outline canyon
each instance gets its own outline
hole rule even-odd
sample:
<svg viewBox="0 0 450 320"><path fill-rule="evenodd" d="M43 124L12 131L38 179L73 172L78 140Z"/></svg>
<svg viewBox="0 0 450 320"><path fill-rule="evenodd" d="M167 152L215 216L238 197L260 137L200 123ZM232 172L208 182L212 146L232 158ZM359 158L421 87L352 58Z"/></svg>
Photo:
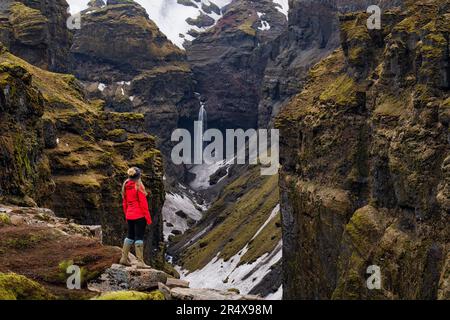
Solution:
<svg viewBox="0 0 450 320"><path fill-rule="evenodd" d="M450 6L446 0L381 0L377 1L329 0L252 1L248 0L154 0L148 1L116 0L69 1L63 0L4 0L0 5L0 204L0 238L8 239L0 248L0 273L14 272L42 284L54 296L65 298L92 298L88 283L119 272L117 250L125 236L120 190L128 166L138 166L144 170L144 182L149 190L153 222L146 235L146 260L161 273L190 282L190 288L151 287L159 292L132 292L131 297L139 298L298 299L449 299L449 247L448 134L450 99ZM279 129L280 169L276 175L263 176L259 165L237 164L231 159L192 165L172 163L170 154L175 144L170 135L178 128L192 132L199 116L207 129ZM41 270L35 266L43 257L31 254L33 248L54 244L60 229L69 234L63 237L84 237L79 246L64 247L89 272L82 291L74 296L62 288L59 265L66 265L71 257L59 254ZM367 30L367 7L374 3L382 8L381 29ZM367 266L380 266L383 288L374 291L366 287ZM81 10L81 29L67 29L69 3L73 14ZM24 274L18 261L8 262L8 256L22 254L28 259L33 271ZM101 242L92 240L94 230L101 230ZM29 235L25 244L17 241L20 232ZM38 288L35 296L49 297Z"/></svg>

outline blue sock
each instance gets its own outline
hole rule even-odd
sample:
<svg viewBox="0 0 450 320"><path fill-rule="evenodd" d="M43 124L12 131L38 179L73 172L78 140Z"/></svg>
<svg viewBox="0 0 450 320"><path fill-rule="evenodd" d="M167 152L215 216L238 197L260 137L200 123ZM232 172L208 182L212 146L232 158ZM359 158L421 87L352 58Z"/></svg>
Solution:
<svg viewBox="0 0 450 320"><path fill-rule="evenodd" d="M135 245L143 245L144 241L143 243L143 240L136 240L135 243Z"/></svg>
<svg viewBox="0 0 450 320"><path fill-rule="evenodd" d="M125 237L124 244L131 245L134 243L134 240L126 238Z"/></svg>

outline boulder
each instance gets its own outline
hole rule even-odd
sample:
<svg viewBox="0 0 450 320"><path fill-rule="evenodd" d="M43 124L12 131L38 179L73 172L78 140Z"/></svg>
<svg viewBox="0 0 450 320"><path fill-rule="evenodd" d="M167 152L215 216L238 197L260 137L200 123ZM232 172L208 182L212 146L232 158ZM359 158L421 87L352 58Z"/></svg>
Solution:
<svg viewBox="0 0 450 320"><path fill-rule="evenodd" d="M164 296L166 301L167 300L172 300L171 289L164 284L160 282L159 284L158 282L158 289Z"/></svg>
<svg viewBox="0 0 450 320"><path fill-rule="evenodd" d="M178 287L189 288L190 283L187 281L179 279L173 278L168 278L166 284L167 287L172 288Z"/></svg>
<svg viewBox="0 0 450 320"><path fill-rule="evenodd" d="M134 266L129 267L116 264L114 264L109 268L96 280L88 284L88 289L92 291L101 292L119 291L124 290L143 291L147 291L158 288L158 283L166 283L168 275L162 271L151 269L139 269Z"/></svg>

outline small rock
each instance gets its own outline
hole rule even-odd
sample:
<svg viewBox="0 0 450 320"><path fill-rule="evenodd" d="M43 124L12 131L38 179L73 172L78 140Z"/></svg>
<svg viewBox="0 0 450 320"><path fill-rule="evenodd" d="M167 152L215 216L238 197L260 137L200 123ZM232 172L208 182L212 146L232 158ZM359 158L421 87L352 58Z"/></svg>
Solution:
<svg viewBox="0 0 450 320"><path fill-rule="evenodd" d="M15 226L23 225L26 224L26 218L24 216L16 215L12 215L10 218L10 223Z"/></svg>
<svg viewBox="0 0 450 320"><path fill-rule="evenodd" d="M189 288L190 283L187 281L174 278L168 278L166 284L169 288L181 287L184 288Z"/></svg>

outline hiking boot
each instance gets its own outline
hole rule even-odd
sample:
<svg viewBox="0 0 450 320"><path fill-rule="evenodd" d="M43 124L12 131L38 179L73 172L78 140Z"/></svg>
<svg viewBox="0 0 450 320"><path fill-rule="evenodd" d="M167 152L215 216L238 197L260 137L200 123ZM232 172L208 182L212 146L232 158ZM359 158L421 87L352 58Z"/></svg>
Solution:
<svg viewBox="0 0 450 320"><path fill-rule="evenodd" d="M122 256L120 260L120 264L122 265L129 266L131 265L128 258L131 247L133 243L133 241L129 239L125 238L122 250Z"/></svg>
<svg viewBox="0 0 450 320"><path fill-rule="evenodd" d="M146 269L151 269L151 267L146 264L145 265L144 256L144 247L143 243L135 243L135 247L136 257L138 261L136 265L137 268Z"/></svg>

